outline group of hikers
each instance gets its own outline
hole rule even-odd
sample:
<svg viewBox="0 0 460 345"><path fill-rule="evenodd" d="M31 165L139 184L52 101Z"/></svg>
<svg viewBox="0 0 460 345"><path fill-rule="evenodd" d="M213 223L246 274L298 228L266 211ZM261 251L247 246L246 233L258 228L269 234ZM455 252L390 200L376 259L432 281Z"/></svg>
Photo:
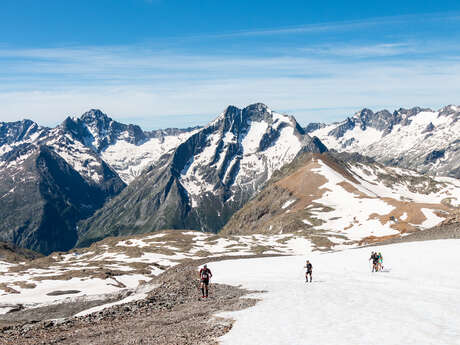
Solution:
<svg viewBox="0 0 460 345"><path fill-rule="evenodd" d="M211 271L206 264L199 270L200 286L202 294L202 298L208 298L208 291L210 279L212 275ZM371 256L369 260L370 262L372 259L372 272L377 272L383 270L383 255L379 252L372 252ZM305 275L306 283L312 282L312 273L313 267L310 261L307 259L305 266L306 270Z"/></svg>

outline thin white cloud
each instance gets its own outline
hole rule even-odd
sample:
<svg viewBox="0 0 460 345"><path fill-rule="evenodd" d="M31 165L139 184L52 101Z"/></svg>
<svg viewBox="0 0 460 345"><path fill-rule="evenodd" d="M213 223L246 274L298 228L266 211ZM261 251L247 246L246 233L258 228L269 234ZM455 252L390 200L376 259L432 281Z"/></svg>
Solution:
<svg viewBox="0 0 460 345"><path fill-rule="evenodd" d="M364 29L372 27L391 25L396 25L411 22L447 22L460 21L460 13L440 12L438 13L401 15L381 17L377 17L361 20L355 20L336 22L332 22L286 27L276 28L245 30L205 35L195 36L195 38L208 38L212 37L219 38L240 37L261 36L267 36L286 35L331 32L341 32L353 30Z"/></svg>
<svg viewBox="0 0 460 345"><path fill-rule="evenodd" d="M327 56L347 57L364 58L387 57L402 55L410 53L416 53L420 48L415 44L408 42L398 42L396 43L384 43L361 45L343 45L339 44L333 45L322 45L304 48L299 48L304 52L316 55ZM424 52L426 54L429 50L434 51L429 47L425 47Z"/></svg>
<svg viewBox="0 0 460 345"><path fill-rule="evenodd" d="M243 106L256 102L264 102L273 108L282 111L286 109L300 109L294 114L302 123L327 120L326 114L338 114L326 109L332 107L347 109L378 105L386 105L391 109L403 106L426 106L457 103L458 96L457 87L460 83L460 62L435 64L408 62L387 66L376 64L339 64L327 67L332 75L325 77L321 76L309 78L293 77L247 77L240 75L234 78L204 80L163 82L157 85L139 85L131 82L121 86L100 85L72 87L60 90L4 92L0 93L0 120L10 121L25 117L29 117L38 122L50 125L62 121L66 115L78 115L90 108L101 108L115 118L134 119L144 118L144 122L149 128L156 127L157 119L166 116L181 116L205 114L217 114L228 104ZM319 108L319 110L301 110L306 108ZM301 68L299 61L295 67Z"/></svg>

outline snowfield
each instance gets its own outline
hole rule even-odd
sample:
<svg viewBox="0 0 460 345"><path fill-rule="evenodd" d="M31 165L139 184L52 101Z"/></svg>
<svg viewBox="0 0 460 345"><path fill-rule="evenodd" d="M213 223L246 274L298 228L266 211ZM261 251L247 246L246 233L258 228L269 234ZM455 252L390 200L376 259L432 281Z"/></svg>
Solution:
<svg viewBox="0 0 460 345"><path fill-rule="evenodd" d="M241 285L245 288L267 292L254 295L262 300L254 307L238 312L221 313L217 316L229 317L236 320L231 331L221 338L221 344L255 345L298 344L330 345L337 344L345 345L372 344L389 345L460 344L460 256L460 240L439 240L437 241L406 243L372 248L351 249L341 252L321 254L316 252L306 255L313 265L313 283L305 284L304 273L305 257L297 256L223 261L209 264L214 276L213 282L235 285ZM391 268L390 272L371 273L368 259L372 250L382 251L384 259L384 267Z"/></svg>

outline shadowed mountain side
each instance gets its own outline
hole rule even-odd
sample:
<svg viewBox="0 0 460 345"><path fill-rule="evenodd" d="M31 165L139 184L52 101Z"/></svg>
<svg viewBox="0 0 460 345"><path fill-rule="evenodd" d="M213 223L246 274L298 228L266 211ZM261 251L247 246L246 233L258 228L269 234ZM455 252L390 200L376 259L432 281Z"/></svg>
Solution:
<svg viewBox="0 0 460 345"><path fill-rule="evenodd" d="M24 248L32 249L45 254L60 250L68 250L75 245L77 238L76 222L93 214L96 209L102 206L108 196L119 192L123 185L121 181L108 167L102 164L101 173L104 181L98 185L89 183L63 159L47 146L41 146L37 148L32 148L30 156L24 161L19 171L13 166L2 171L0 189L2 197L0 199L0 216L3 220L0 226L0 240L10 242Z"/></svg>

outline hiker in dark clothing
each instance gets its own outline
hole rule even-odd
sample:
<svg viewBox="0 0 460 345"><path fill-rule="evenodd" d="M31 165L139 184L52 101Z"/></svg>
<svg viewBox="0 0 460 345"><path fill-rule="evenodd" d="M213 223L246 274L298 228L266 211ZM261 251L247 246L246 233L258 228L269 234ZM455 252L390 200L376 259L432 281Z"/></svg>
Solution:
<svg viewBox="0 0 460 345"><path fill-rule="evenodd" d="M373 264L372 271L373 272L377 272L379 267L378 268L379 263L379 259L380 259L379 255L375 252L372 252L371 256L369 260L370 261L371 259Z"/></svg>
<svg viewBox="0 0 460 345"><path fill-rule="evenodd" d="M308 281L308 276L310 276L310 282L312 282L312 265L308 259L306 262L306 264L305 268L307 269L306 272L305 276L306 280L307 283Z"/></svg>
<svg viewBox="0 0 460 345"><path fill-rule="evenodd" d="M202 298L207 298L208 296L208 288L210 279L212 276L211 270L208 268L207 267L206 263L200 270L199 273L201 286Z"/></svg>

